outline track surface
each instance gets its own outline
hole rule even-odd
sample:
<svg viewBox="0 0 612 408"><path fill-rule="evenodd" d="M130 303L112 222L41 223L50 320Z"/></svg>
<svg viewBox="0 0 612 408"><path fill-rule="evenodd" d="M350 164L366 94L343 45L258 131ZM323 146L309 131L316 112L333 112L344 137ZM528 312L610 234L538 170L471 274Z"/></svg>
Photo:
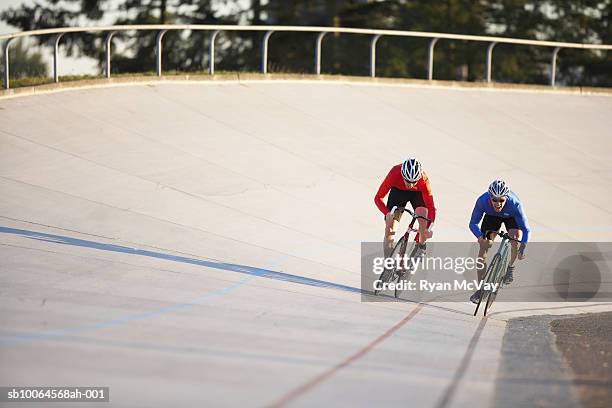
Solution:
<svg viewBox="0 0 612 408"><path fill-rule="evenodd" d="M474 406L475 394L483 407L494 403L495 381L507 319L520 315L580 313L612 309L610 305L563 303L498 304L490 320L471 317L471 304L362 303L359 293L359 243L382 237L383 221L372 197L389 168L409 155L419 156L431 177L439 214L434 239L441 241L471 241L466 225L474 201L493 177L506 177L525 203L536 241L610 241L612 237L612 192L611 97L311 82L246 82L141 85L76 91L0 100L0 385L110 385L112 406L301 406L410 405L424 407Z"/></svg>

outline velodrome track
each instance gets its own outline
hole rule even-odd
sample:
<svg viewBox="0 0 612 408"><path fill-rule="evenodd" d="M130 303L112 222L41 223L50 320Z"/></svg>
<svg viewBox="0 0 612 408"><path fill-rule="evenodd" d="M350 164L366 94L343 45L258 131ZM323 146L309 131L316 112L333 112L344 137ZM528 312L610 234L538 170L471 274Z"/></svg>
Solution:
<svg viewBox="0 0 612 408"><path fill-rule="evenodd" d="M360 301L360 242L381 240L384 224L373 202L373 195L390 167L412 154L421 159L432 181L438 212L435 241L472 241L466 225L475 199L495 176L506 178L524 201L536 241L610 241L612 237L612 160L612 96L333 81L247 81L167 82L0 98L0 385L87 385L110 386L112 406L372 406L467 407L494 405L496 376L507 319L522 315L579 313L612 310L611 304L577 303L498 303L490 319L473 318L471 303L426 304Z"/></svg>

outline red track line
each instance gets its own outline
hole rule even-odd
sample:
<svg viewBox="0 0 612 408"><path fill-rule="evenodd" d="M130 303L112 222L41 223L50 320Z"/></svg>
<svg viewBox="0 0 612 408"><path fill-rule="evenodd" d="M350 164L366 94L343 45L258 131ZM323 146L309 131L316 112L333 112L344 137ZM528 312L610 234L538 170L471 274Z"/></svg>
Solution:
<svg viewBox="0 0 612 408"><path fill-rule="evenodd" d="M409 314L384 333L361 349L341 362L285 395L277 401L270 405L270 407L276 408L284 406L289 402L304 394L335 374L341 369L346 367L367 354L370 351L377 345L390 336L421 311L424 305L419 303Z"/></svg>

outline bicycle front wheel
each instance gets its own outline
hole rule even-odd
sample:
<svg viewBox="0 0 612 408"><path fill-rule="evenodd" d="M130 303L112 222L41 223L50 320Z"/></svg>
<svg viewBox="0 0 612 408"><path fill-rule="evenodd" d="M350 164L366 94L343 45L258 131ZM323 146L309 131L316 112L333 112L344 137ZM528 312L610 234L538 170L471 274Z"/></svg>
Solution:
<svg viewBox="0 0 612 408"><path fill-rule="evenodd" d="M497 265L499 264L500 260L500 256L497 252L493 258L487 269L487 271L483 280L483 286L481 289L481 295L476 307L474 314L476 316L480 306L483 301L484 301L486 307L490 298L491 292L484 289L484 286L492 280L494 276L497 269ZM486 315L486 309L485 313Z"/></svg>
<svg viewBox="0 0 612 408"><path fill-rule="evenodd" d="M395 273L395 269L386 269L381 273L380 278L381 283L387 283L392 281L394 277ZM376 289L375 288L374 292L375 295L379 295L377 294L382 290Z"/></svg>
<svg viewBox="0 0 612 408"><path fill-rule="evenodd" d="M507 266L508 260L508 251L505 251L503 257L498 254L495 256L499 256L499 261L494 275L491 283L497 284L496 289L491 292L487 300L484 311L484 315L486 316L493 304L500 289L505 275L505 271Z"/></svg>
<svg viewBox="0 0 612 408"><path fill-rule="evenodd" d="M395 267L390 269L386 269L381 273L380 278L381 283L387 283L391 282L395 279L396 271ZM389 257L393 257L398 254L404 241L404 237L402 237L396 244L393 249ZM373 294L377 295L382 290L375 289Z"/></svg>
<svg viewBox="0 0 612 408"><path fill-rule="evenodd" d="M380 277L380 281L384 284L385 283L392 282L397 278L398 272L395 267L390 269L385 269L382 273ZM392 258L404 251L405 254L405 243L406 241L405 236L402 236L395 245L389 257ZM374 294L377 295L381 291L375 289Z"/></svg>

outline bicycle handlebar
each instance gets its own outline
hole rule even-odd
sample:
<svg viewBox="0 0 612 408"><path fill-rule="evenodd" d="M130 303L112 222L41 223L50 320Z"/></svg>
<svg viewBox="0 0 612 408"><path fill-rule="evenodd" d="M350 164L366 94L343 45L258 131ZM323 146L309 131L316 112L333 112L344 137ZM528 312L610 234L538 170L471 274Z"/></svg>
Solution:
<svg viewBox="0 0 612 408"><path fill-rule="evenodd" d="M521 243L521 241L510 236L507 232L503 231L499 232L499 231L492 230L488 230L485 234L485 238L488 238L489 234L492 233L493 233L503 238L520 243Z"/></svg>
<svg viewBox="0 0 612 408"><path fill-rule="evenodd" d="M401 212L405 211L409 213L414 219L418 219L420 218L430 222L434 222L432 220L424 216L418 215L413 212L413 211L406 207L396 207L395 211L401 211Z"/></svg>

